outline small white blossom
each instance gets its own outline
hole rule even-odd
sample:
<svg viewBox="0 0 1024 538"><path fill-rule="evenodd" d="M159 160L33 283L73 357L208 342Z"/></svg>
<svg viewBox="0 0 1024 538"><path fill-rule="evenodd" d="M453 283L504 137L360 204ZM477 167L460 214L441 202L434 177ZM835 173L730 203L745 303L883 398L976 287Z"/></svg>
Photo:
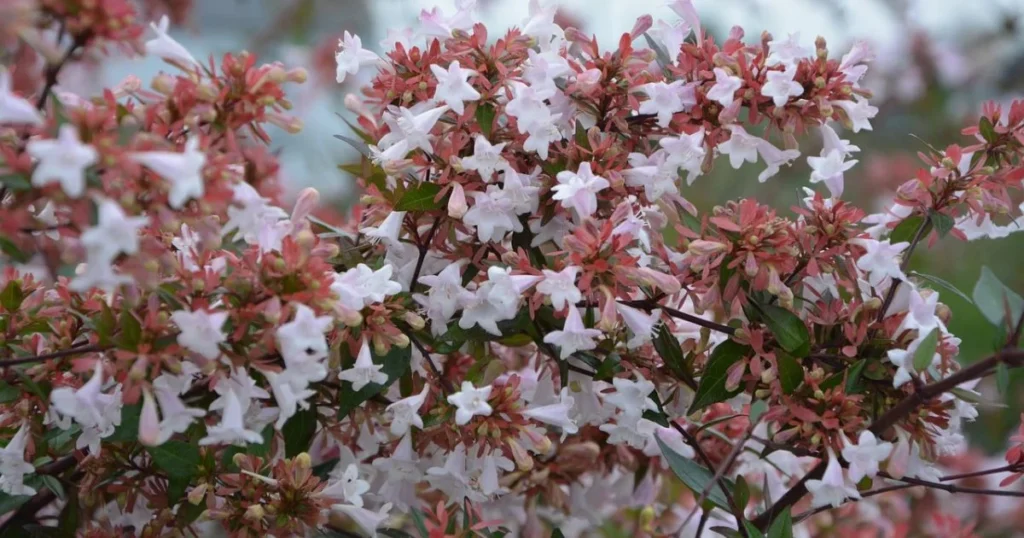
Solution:
<svg viewBox="0 0 1024 538"><path fill-rule="evenodd" d="M335 56L337 66L336 71L336 80L339 84L344 82L347 77L356 75L360 68L378 63L382 60L377 54L363 48L360 37L345 31L341 40L339 40L339 49Z"/></svg>
<svg viewBox="0 0 1024 538"><path fill-rule="evenodd" d="M803 86L793 80L796 74L796 67L790 66L783 71L777 70L771 70L766 73L766 81L762 87L761 94L767 97L771 97L776 107L781 107L785 105L791 97L800 97L804 92Z"/></svg>
<svg viewBox="0 0 1024 538"><path fill-rule="evenodd" d="M200 445L223 444L230 444L242 446L248 443L261 443L263 439L259 432L247 429L244 420L244 412L239 398L233 389L228 389L223 396L224 404L220 423L207 427L207 435L198 441Z"/></svg>
<svg viewBox="0 0 1024 538"><path fill-rule="evenodd" d="M849 463L848 470L849 479L853 483L858 483L865 476L872 478L876 476L879 470L879 464L887 459L892 452L893 446L890 442L879 442L872 432L863 429L860 434L856 446L844 437L845 445L841 452L844 459Z"/></svg>
<svg viewBox="0 0 1024 538"><path fill-rule="evenodd" d="M868 282L873 286L877 287L887 279L893 278L903 280L907 279L900 268L900 254L909 246L909 242L902 242L891 245L889 240L882 241L860 238L849 241L854 244L862 247L867 251L857 261L857 267L866 273Z"/></svg>
<svg viewBox="0 0 1024 538"><path fill-rule="evenodd" d="M544 342L558 346L560 351L560 358L564 360L574 353L581 350L591 350L597 347L596 339L603 335L602 331L595 329L589 329L585 327L578 308L574 305L570 305L563 329L550 332L544 337Z"/></svg>
<svg viewBox="0 0 1024 538"><path fill-rule="evenodd" d="M673 114L686 111L696 104L694 84L686 84L681 79L668 84L664 82L647 83L641 86L640 90L647 95L648 99L640 103L639 114L653 114L657 115L659 126L666 128L670 124Z"/></svg>
<svg viewBox="0 0 1024 538"><path fill-rule="evenodd" d="M415 426L421 430L424 426L422 418L419 414L419 410L424 403L429 392L429 385L425 385L422 391L419 393L397 401L389 405L386 409L386 413L390 419L390 424L389 429L392 435L399 436L404 436L409 431L411 426Z"/></svg>
<svg viewBox="0 0 1024 538"><path fill-rule="evenodd" d="M582 299L582 294L575 284L576 279L580 268L573 266L568 266L558 272L546 269L543 270L544 278L537 286L537 291L550 297L552 306L557 310L561 310L567 306L573 306Z"/></svg>
<svg viewBox="0 0 1024 538"><path fill-rule="evenodd" d="M5 447L0 448L0 491L10 495L34 495L37 490L24 484L24 475L34 473L36 468L29 462L25 461L24 456L29 432L26 423L22 423L18 430Z"/></svg>
<svg viewBox="0 0 1024 538"><path fill-rule="evenodd" d="M502 150L506 146L507 142L492 145L481 133L474 136L474 151L472 156L466 157L461 160L462 167L467 170L477 171L485 183L491 181L495 172L508 164L506 160L502 157Z"/></svg>
<svg viewBox="0 0 1024 538"><path fill-rule="evenodd" d="M353 390L358 391L372 383L382 385L388 381L388 375L382 371L383 365L374 364L372 360L372 356L368 342L363 339L357 358L352 368L343 371L338 374L339 379L351 382Z"/></svg>
<svg viewBox="0 0 1024 538"><path fill-rule="evenodd" d="M731 105L734 100L735 92L739 90L743 85L743 80L739 77L732 74L724 68L718 67L713 69L716 79L715 84L709 89L706 96L708 100L717 101L723 107L727 107Z"/></svg>
<svg viewBox="0 0 1024 538"><path fill-rule="evenodd" d="M216 359L221 353L219 344L225 341L227 337L223 332L222 328L228 316L228 312L209 312L201 310L194 311L181 310L171 313L171 320L181 331L177 336L177 341L179 345L204 357L211 360Z"/></svg>
<svg viewBox="0 0 1024 538"><path fill-rule="evenodd" d="M98 161L98 152L91 146L80 142L77 128L71 124L61 125L57 139L32 139L26 145L26 152L39 162L33 171L31 182L33 186L42 187L55 182L60 184L63 191L71 198L79 198L85 192L85 169Z"/></svg>
<svg viewBox="0 0 1024 538"><path fill-rule="evenodd" d="M445 103L455 112L461 116L465 110L464 102L479 100L481 96L467 80L470 76L476 75L476 71L468 69L461 69L459 60L453 60L446 69L436 64L430 66L431 71L437 80L434 99Z"/></svg>
<svg viewBox="0 0 1024 538"><path fill-rule="evenodd" d="M559 172L556 177L558 184L552 187L553 199L561 202L562 207L569 209L575 209L579 216L584 217L593 215L597 210L597 193L610 186L609 182L604 178L593 173L590 161L579 164L578 172L565 171Z"/></svg>
<svg viewBox="0 0 1024 538"><path fill-rule="evenodd" d="M447 402L457 407L455 421L457 425L465 425L475 416L489 416L492 412L492 408L487 402L493 387L489 385L481 388L475 388L469 381L463 381L459 392L452 394L447 397Z"/></svg>
<svg viewBox="0 0 1024 538"><path fill-rule="evenodd" d="M43 118L38 109L29 101L14 94L12 79L8 70L0 65L0 124L40 125L44 123Z"/></svg>
<svg viewBox="0 0 1024 538"><path fill-rule="evenodd" d="M288 369L297 373L301 372L310 382L323 380L328 372L321 361L328 356L328 345L324 333L330 330L333 324L333 318L326 316L317 317L313 310L303 304L296 304L295 316L290 322L280 325L275 332L275 339L279 351Z"/></svg>
<svg viewBox="0 0 1024 538"><path fill-rule="evenodd" d="M179 63L188 68L200 65L184 46L168 34L170 22L168 15L163 15L158 23L150 23L150 28L155 32L156 38L149 40L145 43L145 51L147 55L160 57L165 60Z"/></svg>
<svg viewBox="0 0 1024 538"><path fill-rule="evenodd" d="M183 152L155 151L134 153L130 155L132 159L148 168L170 184L168 196L168 204L175 209L181 209L190 198L202 198L205 191L203 177L203 168L206 163L206 154L199 147L200 141L198 137L193 135L187 139Z"/></svg>
<svg viewBox="0 0 1024 538"><path fill-rule="evenodd" d="M830 506L837 508L847 499L860 499L860 495L856 487L848 485L839 462L829 447L828 452L828 461L825 472L821 479L811 479L806 482L807 490L812 494L812 507L818 507Z"/></svg>

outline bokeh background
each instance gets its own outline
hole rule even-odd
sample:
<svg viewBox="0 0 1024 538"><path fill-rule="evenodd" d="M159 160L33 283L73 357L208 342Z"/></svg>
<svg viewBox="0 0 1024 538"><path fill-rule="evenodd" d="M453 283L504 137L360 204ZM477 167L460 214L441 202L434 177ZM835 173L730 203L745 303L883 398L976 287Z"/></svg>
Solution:
<svg viewBox="0 0 1024 538"><path fill-rule="evenodd" d="M872 131L845 135L861 148L860 163L847 176L845 197L873 211L881 210L897 186L911 176L919 165L916 152L926 148L913 134L939 148L961 139L959 130L975 117L986 100L1005 102L1024 96L1024 0L694 0L705 26L715 35L725 35L734 24L745 28L748 40L757 41L763 29L779 37L798 32L803 44L811 47L816 36L824 36L834 57L846 52L855 39L868 40L877 55L865 85L876 93L872 103L881 110ZM353 180L336 166L354 158L348 147L331 136L345 132L343 98L372 76L370 72L340 85L335 83L333 56L339 35L346 30L362 36L364 46L378 51L388 28L414 27L421 9L437 6L452 14L455 0L147 0L167 11L177 25L172 34L198 58L244 49L257 53L264 61L276 60L310 69L310 81L291 96L306 127L300 135L275 134L274 145L282 154L286 186L293 194L306 185L318 188L328 203L342 210L358 199ZM911 268L945 279L969 295L983 265L991 268L1007 285L1024 293L1024 232L1004 239L963 243L950 236L931 249L918 251ZM765 184L758 184L754 165L737 171L721 165L682 193L699 208L706 208L736 196L755 196L785 212L798 203L810 172L802 160ZM560 0L561 20L596 36L601 43L612 47L638 16L649 13L656 18L675 18L663 0ZM980 387L990 403L969 430L972 445L993 453L1004 448L1008 432L1018 424L1024 404L1024 371L1012 374L1010 391L999 396L993 382ZM942 289L941 298L954 312L951 330L963 339L961 360L968 364L995 348L999 337L972 304ZM60 83L85 91L114 83L133 73L145 81L165 67L159 60L126 59L67 73ZM495 32L522 22L528 13L528 0L478 0L481 20ZM804 154L818 153L818 140L801 141Z"/></svg>

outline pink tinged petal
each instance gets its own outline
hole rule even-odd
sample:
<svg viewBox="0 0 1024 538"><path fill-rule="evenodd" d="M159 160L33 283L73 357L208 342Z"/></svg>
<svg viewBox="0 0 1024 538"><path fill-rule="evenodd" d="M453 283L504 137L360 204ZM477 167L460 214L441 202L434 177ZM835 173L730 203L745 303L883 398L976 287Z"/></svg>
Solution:
<svg viewBox="0 0 1024 538"><path fill-rule="evenodd" d="M159 419L156 404L152 395L148 389L143 389L143 404L139 421L138 430L138 438L141 443L146 446L154 446L160 443L161 436L159 424Z"/></svg>

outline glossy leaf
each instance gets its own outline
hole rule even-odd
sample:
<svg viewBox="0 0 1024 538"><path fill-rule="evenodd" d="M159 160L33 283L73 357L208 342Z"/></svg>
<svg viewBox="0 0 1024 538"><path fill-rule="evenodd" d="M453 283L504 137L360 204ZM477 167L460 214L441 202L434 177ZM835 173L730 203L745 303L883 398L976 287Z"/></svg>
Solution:
<svg viewBox="0 0 1024 538"><path fill-rule="evenodd" d="M714 478L714 474L707 469L673 451L659 437L655 436L663 456L675 475L689 488L697 495L705 491ZM723 478L719 483L710 488L707 498L713 504L725 510L729 511L729 506L726 493L722 488L722 482L731 490L735 487L729 480Z"/></svg>
<svg viewBox="0 0 1024 538"><path fill-rule="evenodd" d="M729 367L753 351L749 347L735 342L731 340L727 340L716 347L709 358L699 382L695 396L687 414L691 414L708 406L725 400L735 395L739 391L729 391L726 387L726 380Z"/></svg>
<svg viewBox="0 0 1024 538"><path fill-rule="evenodd" d="M988 321L998 327L1004 327L1007 323L1006 316L1008 304L1012 318L1009 322L1014 324L1024 310L1024 299L1000 281L988 267L982 267L981 275L974 288L972 296L976 305Z"/></svg>
<svg viewBox="0 0 1024 538"><path fill-rule="evenodd" d="M931 364L937 348L938 340L938 330L934 329L924 337L915 351L913 358L913 365L915 370L919 372L925 371Z"/></svg>
<svg viewBox="0 0 1024 538"><path fill-rule="evenodd" d="M810 334L804 322L794 313L784 308L770 304L761 306L761 310L764 317L764 321L781 347L798 359L804 357L810 352Z"/></svg>
<svg viewBox="0 0 1024 538"><path fill-rule="evenodd" d="M440 184L425 182L414 186L405 192L395 205L395 211L426 211L439 209L443 207L443 200L436 199L441 190Z"/></svg>

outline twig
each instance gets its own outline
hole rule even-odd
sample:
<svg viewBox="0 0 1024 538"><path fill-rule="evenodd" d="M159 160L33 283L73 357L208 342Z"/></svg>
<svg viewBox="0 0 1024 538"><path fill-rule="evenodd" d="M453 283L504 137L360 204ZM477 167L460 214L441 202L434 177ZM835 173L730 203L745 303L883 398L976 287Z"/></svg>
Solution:
<svg viewBox="0 0 1024 538"><path fill-rule="evenodd" d="M673 421L669 421L670 425L683 436L686 441L694 450L705 466L709 469L715 469L716 467L701 447L699 442L693 435L680 425ZM736 516L736 505L735 500L723 477L721 476L711 482L718 483L720 489L725 497L727 502L733 509L734 514L737 518L738 525L738 529L742 536L749 538L748 534L742 523L744 519L741 511Z"/></svg>
<svg viewBox="0 0 1024 538"><path fill-rule="evenodd" d="M36 514L56 499L56 495L50 488L40 490L31 498L22 505L5 521L0 526L0 535L4 535L6 531L20 528L33 519ZM40 475L58 475L75 466L79 460L72 454L63 458L39 467L35 472ZM70 478L73 482L84 475L84 471L79 470Z"/></svg>
<svg viewBox="0 0 1024 538"><path fill-rule="evenodd" d="M780 514L787 508L795 504L807 494L806 481L813 479L821 479L827 466L826 460L822 460L813 468L791 488L771 506L772 507L756 517L752 522L756 527L762 530L767 529L769 525L773 522L776 515Z"/></svg>
<svg viewBox="0 0 1024 538"><path fill-rule="evenodd" d="M1007 363L1012 366L1019 366L1024 359L1024 351L1018 350L1004 350L969 366L944 379L922 387L905 398L887 411L872 423L869 430L877 436L882 434L888 429L920 406L965 382L971 381L985 376L1000 363Z"/></svg>
<svg viewBox="0 0 1024 538"><path fill-rule="evenodd" d="M407 335L413 345L419 350L431 371L437 377L443 391L446 396L455 392L454 388L448 380L444 378L431 357L430 353L416 337L411 330L407 330L405 327L401 327L403 333Z"/></svg>
<svg viewBox="0 0 1024 538"><path fill-rule="evenodd" d="M85 34L76 37L74 41L63 57L55 64L49 66L46 71L45 76L45 82L42 92L38 98L36 104L37 109L42 110L53 88L56 84L59 73L80 47L84 45L89 37Z"/></svg>
<svg viewBox="0 0 1024 538"><path fill-rule="evenodd" d="M924 233L931 223L931 216L927 215L918 228L910 244L905 253L899 269L905 273L909 266L909 263L913 252L923 237ZM886 313L895 297L902 280L894 278L876 318L877 323L883 321Z"/></svg>
<svg viewBox="0 0 1024 538"><path fill-rule="evenodd" d="M86 353L102 351L107 348L94 344L86 344L88 345L77 346L64 350L36 356L0 360L0 367L7 367L22 364L45 361L50 359L61 358Z"/></svg>
<svg viewBox="0 0 1024 538"><path fill-rule="evenodd" d="M944 476L940 478L940 482L944 482L949 481L988 475L1003 472L1021 472L1024 468L1024 464L1013 464L985 470Z"/></svg>
<svg viewBox="0 0 1024 538"><path fill-rule="evenodd" d="M419 251L418 258L410 284L409 291L414 292L427 254L431 243L443 218L444 217L437 217L429 231L425 240L421 241L417 239Z"/></svg>
<svg viewBox="0 0 1024 538"><path fill-rule="evenodd" d="M618 301L622 304L633 307L647 310L660 309L664 312L672 317L686 321L707 328L730 335L735 334L736 329L732 327L707 320L698 316L681 311L677 309L662 305L649 299L639 300Z"/></svg>

